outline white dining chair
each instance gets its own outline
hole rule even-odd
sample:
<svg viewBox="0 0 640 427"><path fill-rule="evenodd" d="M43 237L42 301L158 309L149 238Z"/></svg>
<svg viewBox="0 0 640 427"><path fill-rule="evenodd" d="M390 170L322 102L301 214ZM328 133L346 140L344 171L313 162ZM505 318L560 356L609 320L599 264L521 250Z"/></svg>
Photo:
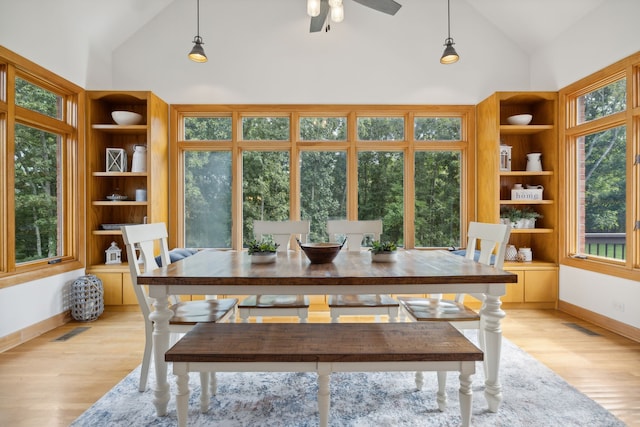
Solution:
<svg viewBox="0 0 640 427"><path fill-rule="evenodd" d="M301 323L306 323L308 318L309 300L306 295L248 295L238 305L239 317L246 324L252 316L256 318L256 322L261 322L264 316L279 316L297 317ZM278 246L277 252L286 252L291 249L299 250L298 246L291 243L295 236L303 242L307 241L310 230L310 221L306 220L296 221L269 221L255 220L253 233L256 240L271 237Z"/></svg>
<svg viewBox="0 0 640 427"><path fill-rule="evenodd" d="M137 279L141 272L141 267L147 272L159 268L156 258L156 247L163 266L169 265L171 261L167 243L167 231L164 223L153 223L121 227L123 239L126 247L127 259L134 291L143 316L145 328L145 343L139 385L139 391L143 392L146 388L149 368L153 351L153 338L154 324L148 317L152 310L152 298L149 297L146 286L137 285ZM183 334L192 329L195 324L202 322L216 323L234 320L238 300L234 298L222 299L213 298L199 301L180 301L179 296L170 296L170 309L174 313L169 322L169 332L173 334ZM204 394L203 399L207 398L207 388L211 394L216 394L216 387L215 374L201 373L201 388Z"/></svg>
<svg viewBox="0 0 640 427"><path fill-rule="evenodd" d="M484 327L481 317L477 312L464 305L465 294L455 294L454 299L450 300L442 299L442 294L432 294L429 298L407 297L398 297L404 315L408 316L412 321L444 321L450 323L459 330L468 329L478 329L478 341L481 349L485 350ZM469 226L465 257L501 270L503 265L506 248L510 235L511 227L504 224L495 224L471 222ZM446 403L446 396L444 392L446 381L446 372L438 372L438 401L439 405ZM416 372L416 385L420 390L423 383L422 372ZM484 296L480 294L471 294L476 298L484 304Z"/></svg>
<svg viewBox="0 0 640 427"><path fill-rule="evenodd" d="M332 322L337 323L341 316L376 315L376 321L380 321L380 316L387 315L390 322L397 322L399 312L399 302L387 294L339 295L329 295L328 302ZM346 250L357 252L362 250L362 240L368 236L375 240L379 240L382 233L382 220L351 221L347 220L328 220L327 225L327 233L334 239L346 238Z"/></svg>

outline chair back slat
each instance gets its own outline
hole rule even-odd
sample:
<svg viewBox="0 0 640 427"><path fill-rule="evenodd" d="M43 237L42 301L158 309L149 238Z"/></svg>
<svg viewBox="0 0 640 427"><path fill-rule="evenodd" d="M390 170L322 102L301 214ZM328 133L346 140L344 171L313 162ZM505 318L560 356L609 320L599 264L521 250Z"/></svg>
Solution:
<svg viewBox="0 0 640 427"><path fill-rule="evenodd" d="M466 258L474 260L474 253L477 247L480 251L478 262L488 265L491 265L492 254L494 257L494 267L502 269L505 253L511 230L510 226L503 224L493 224L487 223L471 222L469 226Z"/></svg>
<svg viewBox="0 0 640 427"><path fill-rule="evenodd" d="M279 244L277 252L285 252L292 248L298 251L298 246L291 244L292 237L295 236L303 242L307 242L310 231L310 221L306 220L294 221L270 221L254 220L254 235L257 240L264 238L266 236L270 236L276 244Z"/></svg>
<svg viewBox="0 0 640 427"><path fill-rule="evenodd" d="M327 231L331 239L337 240L339 235L346 236L347 240L346 246L348 251L360 251L362 242L365 235L371 235L374 240L379 240L382 233L382 220L364 220L360 221L340 220L331 220L327 222Z"/></svg>
<svg viewBox="0 0 640 427"><path fill-rule="evenodd" d="M166 227L164 223L153 223L151 224L144 224L121 227L123 239L125 244L131 279L138 302L141 309L146 319L151 310L151 299L148 295L147 286L139 286L137 283L137 278L141 273L141 262L145 272L156 270L159 267L155 259L156 247L162 260L162 265L166 265L170 264L170 260L168 248Z"/></svg>

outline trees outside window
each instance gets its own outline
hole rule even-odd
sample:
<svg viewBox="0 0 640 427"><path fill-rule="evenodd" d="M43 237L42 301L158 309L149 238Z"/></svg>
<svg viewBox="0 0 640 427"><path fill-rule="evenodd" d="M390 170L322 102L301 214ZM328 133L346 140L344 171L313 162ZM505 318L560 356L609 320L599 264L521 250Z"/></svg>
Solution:
<svg viewBox="0 0 640 427"><path fill-rule="evenodd" d="M4 184L0 189L0 236L2 240L0 247L0 288L78 268L81 257L79 239L82 223L80 199L83 190L82 183L78 178L79 148L78 121L79 100L82 89L0 47L0 157L0 175Z"/></svg>
<svg viewBox="0 0 640 427"><path fill-rule="evenodd" d="M560 90L560 97L565 113L559 116L566 122L561 128L561 137L567 144L564 175L568 177L565 190L568 196L566 204L566 244L564 248L565 264L631 278L640 264L638 214L640 203L640 148L637 143L640 139L640 90L637 77L640 73L640 54L636 54Z"/></svg>
<svg viewBox="0 0 640 427"><path fill-rule="evenodd" d="M184 235L177 236L177 245L240 248L253 238L253 220L311 220L311 241L327 241L326 221L332 219L383 220L383 238L407 247L446 247L460 244L463 226L470 218L462 199L462 171L467 163L469 152L473 107L456 107L448 114L438 107L304 106L184 106L174 105L178 139L174 140L181 199L176 201L178 222L182 221Z"/></svg>

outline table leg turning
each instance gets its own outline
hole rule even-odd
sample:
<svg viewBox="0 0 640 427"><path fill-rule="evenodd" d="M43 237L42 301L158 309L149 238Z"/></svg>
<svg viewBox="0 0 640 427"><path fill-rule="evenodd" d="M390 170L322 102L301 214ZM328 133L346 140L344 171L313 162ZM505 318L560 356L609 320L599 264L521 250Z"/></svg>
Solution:
<svg viewBox="0 0 640 427"><path fill-rule="evenodd" d="M500 297L487 294L482 308L480 312L485 330L479 332L484 334L485 354L484 363L486 379L485 382L485 397L487 401L489 410L494 413L497 412L502 400L502 387L499 378L499 374L502 340L501 320L505 317L505 313L501 308L501 302Z"/></svg>

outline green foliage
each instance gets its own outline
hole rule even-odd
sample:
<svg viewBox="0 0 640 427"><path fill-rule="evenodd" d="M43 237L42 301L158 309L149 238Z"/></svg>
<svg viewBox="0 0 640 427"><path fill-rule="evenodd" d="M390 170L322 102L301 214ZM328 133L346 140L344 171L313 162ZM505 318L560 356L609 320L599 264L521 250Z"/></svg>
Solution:
<svg viewBox="0 0 640 427"><path fill-rule="evenodd" d="M525 206L521 208L509 205L505 205L500 207L500 217L508 219L512 222L516 222L520 219L536 219L541 218L544 216L539 213L529 206Z"/></svg>
<svg viewBox="0 0 640 427"><path fill-rule="evenodd" d="M19 263L54 257L62 254L62 248L58 248L58 237L62 231L59 222L62 211L61 194L58 194L63 167L58 165L59 157L63 149L61 136L26 125L15 124L14 176L15 220L15 261ZM16 78L16 103L23 107L54 118L60 116L60 96L43 89L20 78Z"/></svg>
<svg viewBox="0 0 640 427"><path fill-rule="evenodd" d="M276 252L279 245L270 240L263 240L265 239L259 241L255 240L250 241L247 245L249 255L256 253L271 253Z"/></svg>
<svg viewBox="0 0 640 427"><path fill-rule="evenodd" d="M373 240L371 243L371 247L369 250L375 254L385 252L392 252L397 250L397 246L395 242L389 241L385 241Z"/></svg>

